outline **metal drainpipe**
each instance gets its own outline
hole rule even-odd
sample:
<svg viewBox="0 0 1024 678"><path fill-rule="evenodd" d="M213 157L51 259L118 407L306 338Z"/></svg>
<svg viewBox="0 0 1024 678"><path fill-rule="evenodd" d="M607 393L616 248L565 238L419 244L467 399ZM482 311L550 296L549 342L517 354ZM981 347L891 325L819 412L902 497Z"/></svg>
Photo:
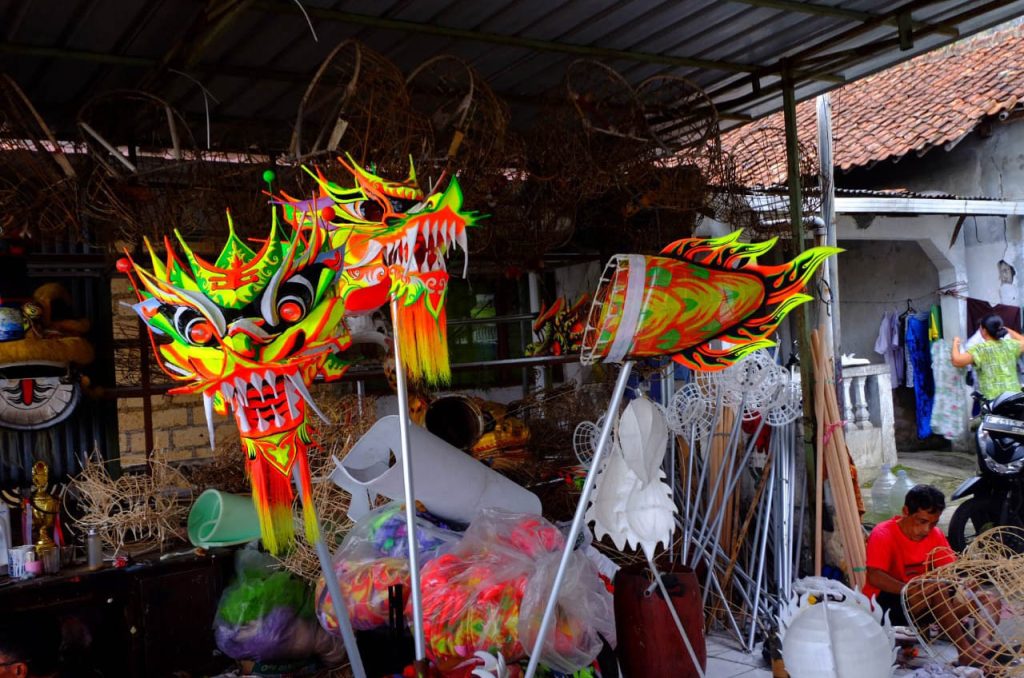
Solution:
<svg viewBox="0 0 1024 678"><path fill-rule="evenodd" d="M783 72L783 106L785 129L792 249L791 256L797 256L805 250L802 207L802 193L800 181L799 150L794 82L787 67ZM792 314L794 333L797 337L800 361L802 398L803 402L803 441L807 472L814 475L816 464L815 444L816 436L816 422L814 410L813 383L814 376L810 337L811 331L806 305L799 305ZM812 480L807 487L816 487Z"/></svg>

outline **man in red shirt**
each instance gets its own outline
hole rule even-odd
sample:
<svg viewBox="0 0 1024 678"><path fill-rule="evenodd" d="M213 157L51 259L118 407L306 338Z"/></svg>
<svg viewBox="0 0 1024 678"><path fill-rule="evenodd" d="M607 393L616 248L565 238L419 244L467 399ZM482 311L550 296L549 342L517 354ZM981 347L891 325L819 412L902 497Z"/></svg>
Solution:
<svg viewBox="0 0 1024 678"><path fill-rule="evenodd" d="M937 488L927 485L917 485L907 492L902 513L875 526L867 542L867 581L862 590L869 598L874 596L883 609L889 612L893 625L908 625L899 599L904 585L912 579L934 568L955 561L955 555L946 538L936 526L945 505L944 495Z"/></svg>
<svg viewBox="0 0 1024 678"><path fill-rule="evenodd" d="M990 634L980 632L988 625L980 624L978 633L970 633L964 619L981 615L998 620L998 606L983 593L972 597L981 604L973 603L965 593L971 583L960 585L921 577L935 568L955 561L956 557L946 538L936 526L946 503L942 492L933 486L919 484L908 490L901 514L875 526L867 542L867 581L863 588L864 594L873 599L887 612L892 625L909 626L903 603L904 589L908 609L918 628L936 623L959 650L961 664L969 665L991 658Z"/></svg>

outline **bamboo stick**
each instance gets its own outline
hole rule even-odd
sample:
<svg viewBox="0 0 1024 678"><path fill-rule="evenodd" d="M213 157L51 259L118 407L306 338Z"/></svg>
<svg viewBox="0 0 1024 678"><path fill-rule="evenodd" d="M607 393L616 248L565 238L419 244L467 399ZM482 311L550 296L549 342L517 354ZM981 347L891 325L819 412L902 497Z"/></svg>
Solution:
<svg viewBox="0 0 1024 678"><path fill-rule="evenodd" d="M866 556L852 476L849 466L849 456L841 423L835 391L829 385L834 383L834 373L830 358L823 349L819 333L815 331L812 335L812 348L814 355L816 378L815 390L816 400L815 405L820 426L818 434L819 456L828 470L840 533L847 559L848 574L851 582L858 588L863 585ZM829 438L825 442L826 432ZM820 538L820 531L816 536Z"/></svg>

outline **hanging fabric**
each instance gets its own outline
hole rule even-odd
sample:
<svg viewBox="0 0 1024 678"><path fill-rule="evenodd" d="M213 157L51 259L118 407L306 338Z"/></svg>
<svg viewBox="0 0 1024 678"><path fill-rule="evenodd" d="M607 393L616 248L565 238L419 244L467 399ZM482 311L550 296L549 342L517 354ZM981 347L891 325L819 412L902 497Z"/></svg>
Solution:
<svg viewBox="0 0 1024 678"><path fill-rule="evenodd" d="M898 333L901 345L904 349L905 369L904 381L901 385L915 389L914 366L906 340L908 328L908 320L909 316L918 314L912 303L912 300L908 298L906 308L898 317L899 328Z"/></svg>
<svg viewBox="0 0 1024 678"><path fill-rule="evenodd" d="M935 385L935 394L931 418L932 432L954 441L965 433L966 426L966 387L963 372L953 366L950 357L950 345L945 339L939 339L931 344L932 367Z"/></svg>
<svg viewBox="0 0 1024 678"><path fill-rule="evenodd" d="M981 322L987 315L996 314L1002 318L1005 326L1018 332L1021 332L1021 307L998 304L993 305L982 299L966 298L968 332L974 332L980 326Z"/></svg>
<svg viewBox="0 0 1024 678"><path fill-rule="evenodd" d="M908 358L913 367L913 382L915 393L917 431L919 439L927 438L932 433L930 425L935 389L931 364L932 360L928 336L928 315L907 315L906 320L906 342Z"/></svg>
<svg viewBox="0 0 1024 678"><path fill-rule="evenodd" d="M874 348L875 352L883 356L884 360L890 371L891 385L893 389L897 388L902 382L905 370L904 359L904 352L900 341L898 313L893 312L887 312L883 314Z"/></svg>

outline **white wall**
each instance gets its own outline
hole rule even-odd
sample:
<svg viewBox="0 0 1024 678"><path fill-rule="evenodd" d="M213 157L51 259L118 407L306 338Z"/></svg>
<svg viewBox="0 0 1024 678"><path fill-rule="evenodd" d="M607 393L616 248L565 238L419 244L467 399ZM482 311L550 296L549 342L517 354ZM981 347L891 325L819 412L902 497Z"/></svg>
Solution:
<svg viewBox="0 0 1024 678"><path fill-rule="evenodd" d="M1024 124L1013 122L993 125L991 136L972 134L950 150L933 149L920 159L912 158L892 169L906 169L900 176L900 185L918 192L936 191L970 197L974 196L1014 200L1024 199ZM965 245L965 279L968 283L968 295L994 303L1000 302L1000 295L997 263L1001 258L1016 268L1017 274L1014 284L1018 298L1024 297L1024 253L1020 217L967 217L958 239L958 245ZM946 245L952 233L952 227L945 228Z"/></svg>
<svg viewBox="0 0 1024 678"><path fill-rule="evenodd" d="M845 263L846 255L839 254L840 294L843 352L849 352L846 341L864 341L856 338L858 333L846 320L847 309L843 305L848 296L844 275L851 284L856 280L858 285L872 285L877 288L879 297L866 297L884 299L888 295L906 305L906 300L927 293L926 287L936 288L967 279L966 251L962 237L952 248L948 245L957 218L942 216L895 217L879 216L869 220L840 214L837 219L839 246L852 246L852 241L916 243L917 248L903 247L892 250L886 259L876 247L874 256ZM942 311L944 336L963 336L966 322L966 303L949 296L938 297ZM849 313L856 313L855 304L850 304ZM912 282L917 277L928 283ZM894 277L894 269L901 269L899 275ZM872 362L879 359L875 353ZM851 302L858 298L850 295ZM904 260L901 254L911 258ZM921 260L919 253L927 258ZM876 333L879 324L875 321Z"/></svg>
<svg viewBox="0 0 1024 678"><path fill-rule="evenodd" d="M873 351L882 315L887 311L901 312L907 308L907 299L912 299L916 310L925 311L940 299L935 291L939 285L938 270L923 249L916 241L900 240L862 240L840 239L838 244L846 250L838 258L842 336L841 345L843 353L853 353L874 363L883 363L883 357Z"/></svg>

